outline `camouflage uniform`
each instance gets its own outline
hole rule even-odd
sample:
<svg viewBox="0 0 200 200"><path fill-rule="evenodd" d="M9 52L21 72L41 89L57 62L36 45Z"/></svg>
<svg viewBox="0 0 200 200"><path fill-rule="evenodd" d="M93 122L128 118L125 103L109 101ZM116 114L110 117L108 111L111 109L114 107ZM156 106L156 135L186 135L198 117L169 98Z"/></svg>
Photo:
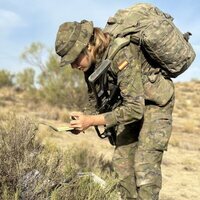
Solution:
<svg viewBox="0 0 200 200"><path fill-rule="evenodd" d="M116 78L120 89L120 93L123 98L123 103L119 106L110 112L104 113L107 127L118 125L116 147L113 159L113 164L119 180L119 189L123 199L131 199L154 200L158 199L159 192L161 187L161 169L160 169L163 153L163 151L167 149L167 145L171 134L172 112L174 103L174 88L171 80L163 77L159 68L155 65L149 62L138 46L126 41L124 43L123 39L113 39L110 44L105 54L102 59L109 58L113 61L110 69ZM61 56L61 66L69 64L73 62L87 45L92 34L93 26L91 22L83 21L81 23L73 22L68 22L61 25L58 31L56 41L56 53ZM116 54L115 46L118 46L118 41L122 44ZM88 77L86 72L86 82ZM92 94L89 95L92 100Z"/></svg>
<svg viewBox="0 0 200 200"><path fill-rule="evenodd" d="M154 200L159 199L159 192L161 188L161 164L163 153L163 151L167 149L167 145L171 134L172 120L172 113L174 102L174 87L172 82L170 79L166 79L161 75L161 71L157 68L153 68L147 61L143 54L136 45L130 44L119 51L113 59L113 63L111 70L116 74L122 97L123 97L123 104L111 112L104 114L108 127L118 124L117 139L117 143L113 159L113 164L119 179L119 188L124 199L131 199ZM122 63L126 63L126 67L120 68Z"/></svg>

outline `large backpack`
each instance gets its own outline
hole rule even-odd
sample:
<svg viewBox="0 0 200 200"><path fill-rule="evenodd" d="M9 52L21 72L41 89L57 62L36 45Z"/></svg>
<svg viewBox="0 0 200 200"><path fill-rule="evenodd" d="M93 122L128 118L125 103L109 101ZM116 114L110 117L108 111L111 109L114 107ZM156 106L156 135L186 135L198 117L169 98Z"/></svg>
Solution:
<svg viewBox="0 0 200 200"><path fill-rule="evenodd" d="M108 19L106 27L105 26L104 31L109 33L115 38L123 38L129 36L131 41L141 46L150 56L154 60L164 69L168 76L174 78L185 71L191 64L195 58L195 53L192 47L188 41L187 35L182 34L177 27L173 24L173 18L169 15L163 12L156 7L149 4L144 3L140 3L126 9L120 10L112 17Z"/></svg>

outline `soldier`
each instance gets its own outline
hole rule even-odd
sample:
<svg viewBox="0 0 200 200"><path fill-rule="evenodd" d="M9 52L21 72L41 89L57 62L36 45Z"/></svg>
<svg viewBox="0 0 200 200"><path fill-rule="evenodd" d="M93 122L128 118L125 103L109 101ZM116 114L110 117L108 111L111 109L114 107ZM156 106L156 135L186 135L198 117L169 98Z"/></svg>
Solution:
<svg viewBox="0 0 200 200"><path fill-rule="evenodd" d="M155 68L145 55L138 45L127 41L119 48L115 49L115 40L109 33L105 33L101 28L94 27L92 22L84 20L80 22L67 22L62 24L59 28L56 40L56 52L61 58L61 66L65 66L69 65L84 72L86 81L88 77L101 63L105 58L111 58L112 64L109 69L117 81L123 101L122 104L111 111L100 114L92 114L88 115L78 112L72 112L71 115L75 117L70 123L71 127L74 127L79 133L94 125L104 125L109 128L117 124L117 134L116 145L113 160L113 165L119 181L118 188L123 199L155 200L159 199L159 192L161 188L161 164L163 153L166 149L171 134L172 122L172 113L174 102L174 86L170 79L163 76L159 68ZM89 87L89 96L91 95Z"/></svg>

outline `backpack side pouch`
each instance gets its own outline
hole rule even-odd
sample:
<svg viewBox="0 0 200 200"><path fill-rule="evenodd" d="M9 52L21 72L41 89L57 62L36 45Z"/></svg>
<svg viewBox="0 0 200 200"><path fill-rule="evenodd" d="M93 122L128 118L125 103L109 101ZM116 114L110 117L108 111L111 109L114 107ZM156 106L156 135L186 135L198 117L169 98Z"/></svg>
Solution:
<svg viewBox="0 0 200 200"><path fill-rule="evenodd" d="M160 73L156 74L146 75L143 75L143 83L145 96L145 100L147 100L156 104L160 106L163 106L167 104L170 100L174 94L174 87L173 82L169 79L164 78L162 74Z"/></svg>

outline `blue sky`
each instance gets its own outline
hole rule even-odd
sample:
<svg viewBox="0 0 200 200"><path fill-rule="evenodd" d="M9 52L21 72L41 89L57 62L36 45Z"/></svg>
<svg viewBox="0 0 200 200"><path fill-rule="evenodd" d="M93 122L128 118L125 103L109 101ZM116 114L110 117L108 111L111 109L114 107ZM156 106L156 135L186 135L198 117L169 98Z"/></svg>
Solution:
<svg viewBox="0 0 200 200"><path fill-rule="evenodd" d="M108 17L113 15L118 9L125 8L141 1L129 0L84 0L80 1L76 0L18 0L0 0L0 46L1 44L0 53L0 69L6 69L12 72L17 72L21 71L26 67L30 67L26 64L21 62L19 57L23 50L33 42L43 42L46 46L54 48L55 39L58 28L60 24L66 21L80 21L84 19L90 20L94 22L95 26L104 27ZM200 80L200 30L200 4L199 0L146 0L145 2L151 3L157 6L164 11L170 14L174 17L174 22L182 32L190 31L193 35L190 40L196 52L196 59L190 68L183 74L178 77L175 81L187 81L195 78Z"/></svg>

